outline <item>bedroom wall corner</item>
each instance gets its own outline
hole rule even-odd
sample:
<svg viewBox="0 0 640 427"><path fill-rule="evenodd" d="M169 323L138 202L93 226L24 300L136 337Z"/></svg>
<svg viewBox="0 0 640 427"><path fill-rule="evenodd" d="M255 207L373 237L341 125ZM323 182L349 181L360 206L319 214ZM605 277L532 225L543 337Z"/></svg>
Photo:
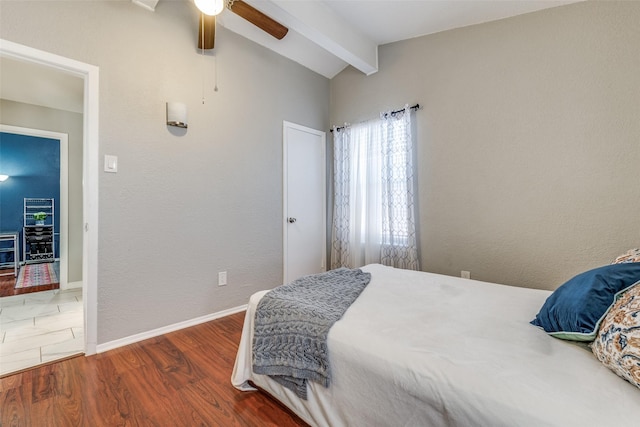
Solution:
<svg viewBox="0 0 640 427"><path fill-rule="evenodd" d="M621 253L640 244L640 225L628 215L640 209L640 187L632 185L640 159L640 102L640 58L637 47L640 43L640 2L582 2L386 45L380 48L380 71L368 78L350 67L331 80L331 123L358 122L408 102L418 102L424 107L417 112L421 264L428 271L456 276L466 269L476 279L534 288L554 289L576 273L608 263Z"/></svg>

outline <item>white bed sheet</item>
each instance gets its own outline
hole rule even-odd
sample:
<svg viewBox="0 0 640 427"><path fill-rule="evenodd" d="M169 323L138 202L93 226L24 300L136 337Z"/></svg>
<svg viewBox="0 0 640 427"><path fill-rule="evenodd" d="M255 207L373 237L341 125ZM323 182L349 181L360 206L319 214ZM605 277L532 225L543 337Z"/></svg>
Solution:
<svg viewBox="0 0 640 427"><path fill-rule="evenodd" d="M267 291L256 293L250 299L231 383L240 390L253 390L248 381L273 395L311 425L318 426L596 426L638 425L640 418L640 390L618 377L599 362L586 346L558 340L529 324L551 292L520 288L421 272L416 272L369 264L362 269L372 274L372 281L327 336L333 382L328 389L310 381L308 401L299 400L292 392L266 377L251 372L251 352L254 312L258 302Z"/></svg>

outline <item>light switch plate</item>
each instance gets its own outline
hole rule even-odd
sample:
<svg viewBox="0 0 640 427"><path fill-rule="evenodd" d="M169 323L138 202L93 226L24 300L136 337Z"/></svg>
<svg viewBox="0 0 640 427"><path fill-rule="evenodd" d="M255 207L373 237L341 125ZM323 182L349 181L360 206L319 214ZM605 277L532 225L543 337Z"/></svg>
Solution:
<svg viewBox="0 0 640 427"><path fill-rule="evenodd" d="M104 170L105 172L116 173L117 171L118 164L118 160L117 156L111 155L105 155L104 160Z"/></svg>
<svg viewBox="0 0 640 427"><path fill-rule="evenodd" d="M218 272L218 286L223 286L227 285L227 272L225 271L221 271L223 272Z"/></svg>

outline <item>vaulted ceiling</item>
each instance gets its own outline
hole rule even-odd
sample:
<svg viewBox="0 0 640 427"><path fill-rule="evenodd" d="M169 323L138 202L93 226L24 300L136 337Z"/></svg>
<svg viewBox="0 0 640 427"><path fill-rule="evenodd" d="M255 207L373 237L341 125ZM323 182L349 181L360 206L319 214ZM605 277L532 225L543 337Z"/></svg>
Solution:
<svg viewBox="0 0 640 427"><path fill-rule="evenodd" d="M378 46L397 41L563 5L583 0L243 0L289 28L288 34L281 40L277 40L229 10L224 10L217 20L219 24L326 77L332 78L350 64L368 76L378 71ZM0 98L67 110L81 112L83 99L83 83L81 79L41 66L0 58L1 79L0 84ZM153 12L163 0L131 0ZM21 79L42 82L39 86L10 84ZM192 0L183 0L187 7L195 7Z"/></svg>
<svg viewBox="0 0 640 427"><path fill-rule="evenodd" d="M289 33L281 40L274 39L247 21L227 9L216 19L224 27L299 63L328 78L332 78L349 64L369 76L378 70L378 46L397 41L504 18L576 2L582 0L243 0L289 28ZM144 2L153 9L159 0L132 0L137 3Z"/></svg>

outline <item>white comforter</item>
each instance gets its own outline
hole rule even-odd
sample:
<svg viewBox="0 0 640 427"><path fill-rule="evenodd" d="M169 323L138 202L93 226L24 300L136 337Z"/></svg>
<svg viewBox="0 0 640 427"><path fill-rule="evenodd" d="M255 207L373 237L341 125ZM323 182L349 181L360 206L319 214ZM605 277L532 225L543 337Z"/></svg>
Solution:
<svg viewBox="0 0 640 427"><path fill-rule="evenodd" d="M310 382L308 401L303 401L267 377L251 373L251 352L253 316L256 305L266 291L251 296L232 378L233 385L242 390L252 390L249 380L279 399L308 423L315 426L621 426L640 425L640 390L615 375L597 361L586 346L558 340L529 324L550 292L512 287L440 275L396 269L379 265L369 265L362 269L373 274L370 284L330 331L328 338L333 383L328 389Z"/></svg>

